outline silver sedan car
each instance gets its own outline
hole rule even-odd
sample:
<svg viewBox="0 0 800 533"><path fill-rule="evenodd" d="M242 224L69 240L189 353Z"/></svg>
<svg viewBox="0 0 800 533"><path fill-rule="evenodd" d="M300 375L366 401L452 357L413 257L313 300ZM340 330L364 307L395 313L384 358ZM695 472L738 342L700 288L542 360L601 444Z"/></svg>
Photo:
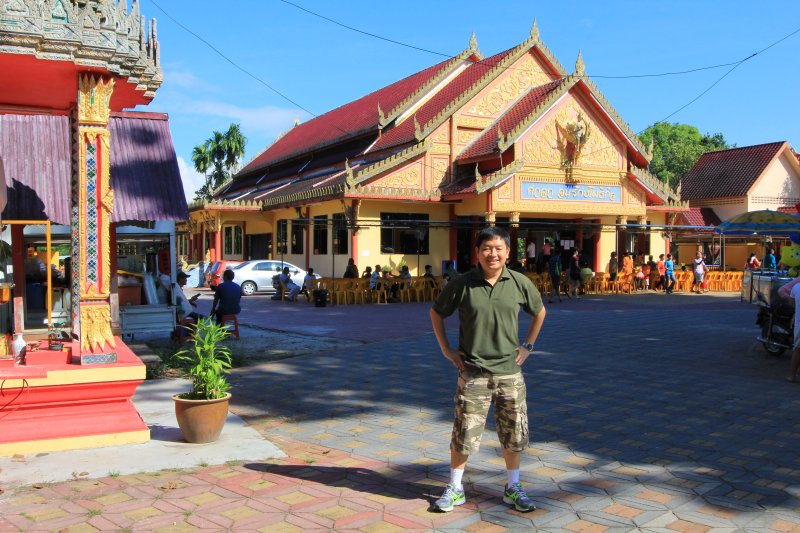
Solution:
<svg viewBox="0 0 800 533"><path fill-rule="evenodd" d="M273 286L273 277L281 272L284 267L288 267L292 281L302 287L304 279L306 275L306 271L289 262L277 260L250 260L234 267L234 281L241 286L241 293L246 296L253 295L258 291L262 291L268 293L274 293L275 289ZM315 275L317 278L321 276Z"/></svg>

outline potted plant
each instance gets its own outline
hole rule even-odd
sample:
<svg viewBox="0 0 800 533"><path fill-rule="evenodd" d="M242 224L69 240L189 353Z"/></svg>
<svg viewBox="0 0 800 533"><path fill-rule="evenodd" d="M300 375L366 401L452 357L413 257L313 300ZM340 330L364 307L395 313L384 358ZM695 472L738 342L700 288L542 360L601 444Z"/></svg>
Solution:
<svg viewBox="0 0 800 533"><path fill-rule="evenodd" d="M187 442L198 443L212 442L218 439L227 416L231 394L227 392L229 385L226 375L231 369L231 351L222 341L229 335L226 327L217 323L211 317L198 320L196 325L191 326L192 332L189 344L174 355L177 361L187 364L186 369L192 380L192 391L174 395L176 417L183 436Z"/></svg>

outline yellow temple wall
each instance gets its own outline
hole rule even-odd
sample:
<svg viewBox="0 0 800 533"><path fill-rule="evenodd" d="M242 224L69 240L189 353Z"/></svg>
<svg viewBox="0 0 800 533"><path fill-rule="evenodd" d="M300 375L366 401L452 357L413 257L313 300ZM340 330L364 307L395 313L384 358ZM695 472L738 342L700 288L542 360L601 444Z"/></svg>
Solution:
<svg viewBox="0 0 800 533"><path fill-rule="evenodd" d="M789 150L784 150L784 152L768 166L751 189L748 199L748 211L768 209L775 210L780 207L788 205L794 205L800 197L800 176L787 158L794 157Z"/></svg>

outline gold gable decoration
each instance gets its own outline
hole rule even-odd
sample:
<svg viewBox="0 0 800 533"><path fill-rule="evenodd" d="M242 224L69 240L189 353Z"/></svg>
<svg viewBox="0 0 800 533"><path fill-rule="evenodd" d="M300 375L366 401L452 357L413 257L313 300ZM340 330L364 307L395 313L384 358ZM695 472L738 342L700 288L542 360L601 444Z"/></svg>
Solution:
<svg viewBox="0 0 800 533"><path fill-rule="evenodd" d="M577 117L574 121L565 122L563 125L557 120L555 121L557 132L558 149L561 155L561 165L565 172L565 176L568 181L572 180L572 169L578 164L582 151L588 140L591 134L590 124L585 120L582 112L579 111Z"/></svg>

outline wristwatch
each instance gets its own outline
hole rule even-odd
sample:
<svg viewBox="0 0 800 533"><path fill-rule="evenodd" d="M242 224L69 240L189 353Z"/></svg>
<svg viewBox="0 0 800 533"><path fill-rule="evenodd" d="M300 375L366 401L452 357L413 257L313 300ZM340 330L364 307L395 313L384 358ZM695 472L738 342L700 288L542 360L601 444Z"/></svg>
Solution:
<svg viewBox="0 0 800 533"><path fill-rule="evenodd" d="M534 347L534 344L532 343L521 343L521 346L525 348L528 352L532 352Z"/></svg>

